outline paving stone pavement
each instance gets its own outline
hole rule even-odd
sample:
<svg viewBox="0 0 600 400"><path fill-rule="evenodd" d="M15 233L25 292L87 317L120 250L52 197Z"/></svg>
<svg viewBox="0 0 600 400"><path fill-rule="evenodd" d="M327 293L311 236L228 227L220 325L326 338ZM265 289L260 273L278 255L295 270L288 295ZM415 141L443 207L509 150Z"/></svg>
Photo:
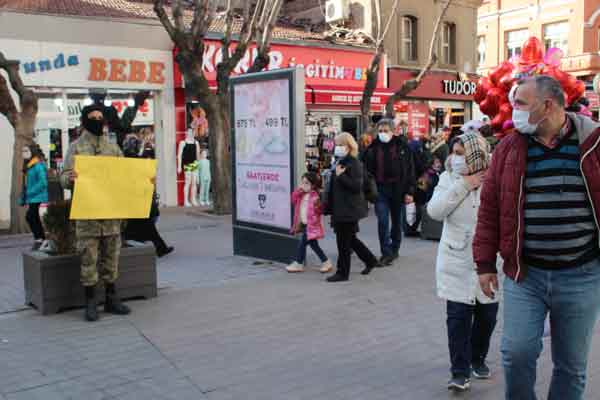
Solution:
<svg viewBox="0 0 600 400"><path fill-rule="evenodd" d="M297 276L284 273L281 265L254 265L246 258L237 263L227 252L226 239L216 234L195 236L212 252L227 260L225 270L236 277L215 273L204 281L197 272L217 267L204 265L215 261L207 256L189 259L193 249L183 246L174 229L164 236L176 237L180 262L173 258L160 265L162 279L172 283L153 300L129 302L134 312L128 317L103 317L100 322L92 324L81 321L81 310L44 317L31 310L0 315L0 400L107 399L171 399L248 400L257 399L314 400L381 400L385 399L430 400L458 398L444 389L448 373L448 361L444 303L435 298L434 273L435 243L411 239L404 242L400 259L395 266L376 270L366 278L358 274L361 268L355 259L350 283L328 284L315 268ZM502 327L501 323L493 339L489 360L494 372L493 380L474 382L472 390L459 397L464 399L495 400L502 398L503 384L499 363L498 343ZM592 350L586 399L600 400L600 333L595 334ZM538 391L541 400L547 391L551 370L550 355L546 348L540 360ZM363 225L361 234L372 248L377 244L371 220ZM333 255L333 244L330 238L323 243L327 252ZM182 231L193 245L192 233L187 229ZM244 274L244 268L251 268L255 273ZM173 274L169 269L180 268L184 270Z"/></svg>

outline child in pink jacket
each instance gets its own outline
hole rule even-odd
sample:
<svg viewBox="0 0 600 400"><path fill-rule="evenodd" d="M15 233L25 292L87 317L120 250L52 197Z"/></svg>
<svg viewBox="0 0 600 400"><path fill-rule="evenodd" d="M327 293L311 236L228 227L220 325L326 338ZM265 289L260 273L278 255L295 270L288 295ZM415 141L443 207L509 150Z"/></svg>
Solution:
<svg viewBox="0 0 600 400"><path fill-rule="evenodd" d="M322 213L319 195L320 182L318 176L314 173L310 172L303 175L300 187L295 190L292 194L292 203L294 207L294 221L292 233L296 234L301 233L302 237L298 249L297 259L285 268L289 273L304 272L304 265L306 258L306 252L307 246L310 246L317 255L322 264L319 272L326 273L332 270L332 265L318 243L318 240L324 238L324 230L322 222Z"/></svg>

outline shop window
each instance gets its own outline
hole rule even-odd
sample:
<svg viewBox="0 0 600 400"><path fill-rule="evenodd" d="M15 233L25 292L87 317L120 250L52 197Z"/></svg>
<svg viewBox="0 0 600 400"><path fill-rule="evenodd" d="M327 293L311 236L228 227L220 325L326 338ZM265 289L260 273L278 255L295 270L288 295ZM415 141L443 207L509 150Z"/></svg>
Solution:
<svg viewBox="0 0 600 400"><path fill-rule="evenodd" d="M452 65L456 64L456 25L453 23L449 23L447 22L443 24L442 35L442 63L448 65Z"/></svg>
<svg viewBox="0 0 600 400"><path fill-rule="evenodd" d="M409 15L402 17L401 32L401 55L403 61L416 61L418 58L418 36L417 32L418 24L418 19L413 16Z"/></svg>
<svg viewBox="0 0 600 400"><path fill-rule="evenodd" d="M505 40L506 44L506 58L507 60L513 57L521 54L522 47L525 41L528 39L529 35L528 29L518 30L510 31L506 32L506 36Z"/></svg>
<svg viewBox="0 0 600 400"><path fill-rule="evenodd" d="M568 53L568 44L569 26L568 22L560 22L558 23L547 24L543 26L544 42L546 50L550 48L558 48L562 50L565 57Z"/></svg>
<svg viewBox="0 0 600 400"><path fill-rule="evenodd" d="M478 59L478 66L481 67L485 65L486 53L486 37L484 36L479 36L477 40L478 46L477 45Z"/></svg>

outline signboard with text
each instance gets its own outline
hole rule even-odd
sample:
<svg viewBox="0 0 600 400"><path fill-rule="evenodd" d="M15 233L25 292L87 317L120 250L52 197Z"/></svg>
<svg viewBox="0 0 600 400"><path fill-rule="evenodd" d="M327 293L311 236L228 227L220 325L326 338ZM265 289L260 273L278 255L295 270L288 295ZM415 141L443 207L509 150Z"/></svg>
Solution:
<svg viewBox="0 0 600 400"><path fill-rule="evenodd" d="M366 73L372 58L372 53L361 49L326 47L304 46L273 43L270 47L270 63L267 69L271 71L286 68L302 67L305 80L307 85L328 85L358 88L361 92L366 80ZM205 44L203 62L203 70L208 80L212 82L216 82L216 66L223 60L221 41L207 40ZM251 44L243 57L234 70L234 75L246 73L257 54L256 44ZM380 69L376 87L381 88L386 86L386 60L384 56L383 64ZM174 63L176 87L182 87L182 77L176 63ZM231 52L238 45L234 42L231 46Z"/></svg>
<svg viewBox="0 0 600 400"><path fill-rule="evenodd" d="M297 174L304 161L300 146L304 145L299 128L304 119L298 116L304 114L302 69L287 69L279 71L264 72L232 78L230 88L232 110L231 119L233 166L233 192L234 250L237 254L283 261L285 253L294 247L296 239L290 235L293 216L290 195L297 181Z"/></svg>
<svg viewBox="0 0 600 400"><path fill-rule="evenodd" d="M0 38L0 48L8 58L19 60L21 76L26 86L84 88L93 87L106 88L159 90L172 86L172 53L167 51L95 45L91 46L77 44L5 39Z"/></svg>
<svg viewBox="0 0 600 400"><path fill-rule="evenodd" d="M239 221L286 229L291 229L291 207L290 203L292 158L291 149L292 138L290 123L290 88L289 79L280 79L246 83L235 85L233 90L234 96L235 118L234 123L235 138L236 216Z"/></svg>

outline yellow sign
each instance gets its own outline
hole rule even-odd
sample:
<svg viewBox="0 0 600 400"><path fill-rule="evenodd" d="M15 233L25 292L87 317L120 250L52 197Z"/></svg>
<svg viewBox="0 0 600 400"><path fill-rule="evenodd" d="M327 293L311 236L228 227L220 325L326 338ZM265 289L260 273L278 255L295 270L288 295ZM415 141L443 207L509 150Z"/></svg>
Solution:
<svg viewBox="0 0 600 400"><path fill-rule="evenodd" d="M147 218L149 217L154 187L152 180L156 174L156 161L151 159L144 159L98 156L75 156L75 170L78 176L75 182L70 218L76 220L113 219Z"/></svg>

